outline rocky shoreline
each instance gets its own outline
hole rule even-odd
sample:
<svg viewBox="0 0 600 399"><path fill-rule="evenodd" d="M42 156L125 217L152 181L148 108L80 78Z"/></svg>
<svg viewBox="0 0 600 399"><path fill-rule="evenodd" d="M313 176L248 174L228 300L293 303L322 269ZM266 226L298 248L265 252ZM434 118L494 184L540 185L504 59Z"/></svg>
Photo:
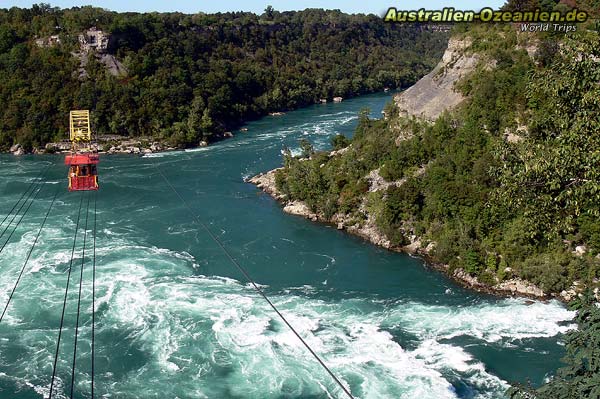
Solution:
<svg viewBox="0 0 600 399"><path fill-rule="evenodd" d="M555 298L567 303L579 293L577 285L557 295L551 295L545 292L540 288L529 282L516 277L505 280L492 286L486 285L460 268L451 271L448 265L436 263L432 259L430 253L436 245L432 242L427 242L416 236L409 237L411 242L404 246L393 246L388 238L376 226L373 216L366 213L366 220L361 223L352 222L342 214L336 214L329 220L322 215L312 212L304 202L296 200L290 200L276 188L275 175L280 168L272 170L252 177L246 181L255 185L264 192L268 194L281 204L284 212L293 215L301 216L312 221L331 225L363 239L371 243L391 251L400 252L423 258L428 266L444 273L463 286L477 291L500 296L515 296L543 300ZM363 213L367 211L360 209Z"/></svg>
<svg viewBox="0 0 600 399"><path fill-rule="evenodd" d="M99 154L126 154L143 155L158 152L171 151L181 149L165 142L143 137L137 138L131 138L123 136L111 135L97 137L97 142L92 144L92 148L98 151ZM35 148L28 153L19 143L11 146L8 152L16 156L28 154L54 154L67 153L71 151L72 146L71 142L67 140L56 142L49 142L42 148ZM207 146L208 142L201 142L198 146Z"/></svg>

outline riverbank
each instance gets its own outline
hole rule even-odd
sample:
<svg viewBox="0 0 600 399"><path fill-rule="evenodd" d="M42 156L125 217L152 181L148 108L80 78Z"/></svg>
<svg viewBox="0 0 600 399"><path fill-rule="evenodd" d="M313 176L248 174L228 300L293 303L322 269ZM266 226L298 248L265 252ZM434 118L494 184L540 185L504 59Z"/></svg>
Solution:
<svg viewBox="0 0 600 399"><path fill-rule="evenodd" d="M530 282L517 277L508 278L493 285L485 284L469 274L461 268L451 269L448 265L437 263L432 260L431 253L435 247L435 242L431 242L415 235L409 236L410 244L402 246L394 246L384 233L380 231L375 222L375 217L369 213L363 203L360 208L360 212L364 215L364 221L357 221L343 214L338 213L327 219L323 214L313 212L304 202L296 200L290 200L277 189L275 176L280 167L249 178L247 182L252 183L279 202L286 213L303 217L312 221L330 225L359 237L373 244L391 251L404 253L424 259L427 265L434 269L444 273L462 286L481 292L501 296L513 296L544 300L555 298L568 303L581 292L579 285L574 284L569 290L565 290L558 294L545 292L539 287ZM329 154L334 157L337 153L333 151ZM510 269L506 271L510 273ZM596 295L600 294L596 291Z"/></svg>
<svg viewBox="0 0 600 399"><path fill-rule="evenodd" d="M183 148L175 146L164 140L159 140L149 137L130 138L126 136L112 135L98 136L96 143L92 143L92 148L100 154L128 154L141 155L159 152L178 150ZM26 151L20 144L16 144L10 147L8 153L18 156L28 154L44 154L67 153L71 151L72 145L70 141L66 140L56 142L49 142L42 148L34 148L30 151ZM209 146L208 142L203 141L199 143L199 147ZM223 138L234 137L228 131L229 135Z"/></svg>
<svg viewBox="0 0 600 399"><path fill-rule="evenodd" d="M142 136L138 137L133 137L118 135L102 135L97 137L95 142L90 146L100 154L121 154L142 155L161 152L181 150L188 148L201 148L234 137L234 135L230 130L222 133L213 135L212 141L202 140L195 146L181 146L173 145L169 139L161 140L151 137ZM14 144L6 151L0 151L0 153L5 153L17 156L31 154L35 155L40 154L65 154L71 152L72 146L72 142L67 139L55 142L48 142L42 147L35 147L31 150L27 150L19 143ZM248 131L248 129L243 122L238 128L237 132L244 133ZM270 116L280 116L285 115L285 112L274 112L267 115ZM328 101L317 103L322 105Z"/></svg>

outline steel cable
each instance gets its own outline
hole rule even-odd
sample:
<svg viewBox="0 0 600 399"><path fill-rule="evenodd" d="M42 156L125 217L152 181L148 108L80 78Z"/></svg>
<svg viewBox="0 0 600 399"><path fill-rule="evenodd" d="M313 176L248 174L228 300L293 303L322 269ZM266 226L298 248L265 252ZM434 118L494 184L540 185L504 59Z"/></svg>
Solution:
<svg viewBox="0 0 600 399"><path fill-rule="evenodd" d="M207 226L193 211L189 205L167 178L160 168L153 161L153 165L157 170L167 184L188 210L189 214L199 223L212 239L220 248L231 262L244 276L251 284L256 291L269 305L300 341L350 399L354 399L348 388L346 388L338 378L289 322L262 290L257 285L248 273L235 259L229 252L223 244L210 230Z"/></svg>
<svg viewBox="0 0 600 399"><path fill-rule="evenodd" d="M94 395L95 361L95 292L96 288L95 284L96 276L96 232L97 210L97 191L94 195L94 214L93 237L93 251L92 274L92 320L91 343L91 399L94 399Z"/></svg>
<svg viewBox="0 0 600 399"><path fill-rule="evenodd" d="M6 220L14 210L29 191L31 189L35 186L35 184L40 182L41 181L41 177L43 177L52 164L52 162L48 165L38 173L38 174L30 184L10 210L5 216L3 220L0 222L0 226L2 226ZM3 234L3 232L0 236L0 238ZM32 192L34 191L33 189Z"/></svg>
<svg viewBox="0 0 600 399"><path fill-rule="evenodd" d="M42 188L38 188L30 202L29 199L25 200L17 212L13 217L7 227L8 228L12 223L18 214L25 204L29 201L29 203L25 209L25 210L16 224L13 228L8 237L0 249L0 255L4 249L19 226L28 212L38 195Z"/></svg>
<svg viewBox="0 0 600 399"><path fill-rule="evenodd" d="M87 197L86 217L85 222L83 242L82 251L82 258L81 265L79 286L77 308L77 312L75 328L74 346L72 368L70 398L73 399L76 367L76 363L77 347L78 340L79 324L81 304L81 298L83 278L84 267L85 261L85 252L87 235L87 231L89 212L90 197L88 193Z"/></svg>
<svg viewBox="0 0 600 399"><path fill-rule="evenodd" d="M9 306L11 301L20 281L26 267L29 261L33 251L36 245L47 220L51 210L57 198L59 192L59 188L57 188L51 203L47 211L38 231L34 241L28 253L25 261L19 275L11 292L8 300L0 317L0 323L1 323Z"/></svg>
<svg viewBox="0 0 600 399"><path fill-rule="evenodd" d="M57 361L58 361L60 345L64 323L64 319L69 287L71 273L77 238L77 234L79 226L82 205L83 203L83 194L81 197L76 224L70 261L69 264L67 279L64 298L57 343L55 356L53 366L53 370L49 392L49 399L53 398L52 397L54 382L56 375Z"/></svg>

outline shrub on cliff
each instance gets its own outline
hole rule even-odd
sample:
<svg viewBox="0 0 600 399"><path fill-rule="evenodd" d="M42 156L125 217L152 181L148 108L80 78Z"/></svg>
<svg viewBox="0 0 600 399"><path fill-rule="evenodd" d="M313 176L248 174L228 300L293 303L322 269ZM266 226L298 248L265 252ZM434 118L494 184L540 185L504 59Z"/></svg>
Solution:
<svg viewBox="0 0 600 399"><path fill-rule="evenodd" d="M547 383L537 389L518 386L510 388L507 394L512 399L543 399L547 398L562 399L600 398L600 308L591 295L587 294L583 299L579 299L572 305L578 308L577 314L575 318L578 328L567 333L565 337L566 356L562 359L566 366L559 369L554 377Z"/></svg>

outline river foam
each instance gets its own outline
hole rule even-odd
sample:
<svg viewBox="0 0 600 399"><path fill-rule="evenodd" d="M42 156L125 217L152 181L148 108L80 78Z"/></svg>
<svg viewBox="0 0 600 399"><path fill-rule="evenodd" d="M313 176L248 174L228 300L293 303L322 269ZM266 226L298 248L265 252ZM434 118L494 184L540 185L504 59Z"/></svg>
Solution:
<svg viewBox="0 0 600 399"><path fill-rule="evenodd" d="M102 372L122 369L110 378L98 378L99 390L119 392L119 397L153 397L156 388L145 385L150 380L167 397L242 397L255 398L300 397L338 397L341 393L298 340L249 286L229 278L190 275L190 266L198 262L188 253L129 243L108 233L104 239L110 239L113 246L100 245L97 255L98 267L102 270L98 283L97 305L99 310L98 357L104 359ZM488 342L519 340L526 337L549 337L565 331L570 327L559 324L573 316L556 302L527 304L524 300L508 299L496 303L481 303L457 309L410 302L376 301L366 298L331 301L305 296L307 290L313 292L314 288L305 286L271 293L272 299L304 338L358 398L458 398L452 376L469 381L476 398L498 397L507 387L506 382L485 370L484 365L459 346L440 341L464 334ZM48 283L29 292L32 297L47 297L46 305L55 308L61 303L59 285L65 274L50 274L39 278ZM31 356L38 361L24 361L28 371L52 360L52 344L22 356L20 361ZM33 334L25 329L18 341L51 341L57 330L51 328L38 330ZM120 355L111 357L114 339L136 359L127 370L122 368ZM395 328L420 337L413 347L403 347L392 332ZM85 317L81 334L83 355L89 347L89 318ZM16 376L34 387L41 386L38 373ZM57 266L66 261L61 252L51 254L44 252L43 257ZM31 240L27 236L16 244L15 253L23 253ZM90 293L88 286L84 291L84 303L89 307ZM42 274L46 269L35 265L32 276ZM89 381L89 374L82 371L77 380ZM176 374L181 384L169 383ZM65 342L72 336L72 328L67 330ZM59 363L66 373L68 362ZM218 384L208 382L219 379Z"/></svg>
<svg viewBox="0 0 600 399"><path fill-rule="evenodd" d="M450 308L425 306L417 303L390 304L365 314L360 298L336 303L302 297L296 289L287 294L276 294L271 297L303 337L360 398L415 398L452 398L457 396L447 375L461 375L480 391L474 397L498 397L507 387L507 383L486 371L484 365L476 360L461 347L438 342L443 338L466 335L491 341L502 339L512 340L530 337L552 336L568 329L557 324L573 316L556 303L527 305L526 301L506 300L499 305L474 305L453 313ZM292 396L316 395L324 387L334 398L340 393L329 378L307 354L300 342L273 314L267 305L246 286L234 281L202 276L172 280L153 279L141 269L129 267L129 277L111 279L119 287L112 291L109 316L115 323L135 329L134 339L152 355L157 374L151 378L166 378L172 372L186 373L192 378L209 370L227 369L225 380L227 386L235 386L237 393L250 397L277 397L289 391L296 392ZM415 349L403 348L388 330L400 324L412 333L423 337ZM521 326L518 319L505 317L508 313L528 318L530 322ZM193 354L195 346L203 348L203 354ZM499 317L492 317L500 309Z"/></svg>
<svg viewBox="0 0 600 399"><path fill-rule="evenodd" d="M307 352L301 343L248 284L229 278L193 274L200 262L190 253L152 246L131 240L132 229L122 230L109 223L99 234L96 254L98 271L97 291L98 327L99 391L119 393L117 397L154 397L158 386L164 397L228 397L265 398L294 397L339 397L342 392ZM276 291L262 286L309 345L316 351L357 398L458 398L455 382L460 380L469 385L471 398L492 398L501 396L508 385L462 347L447 341L464 335L483 342L507 345L524 338L551 337L565 332L573 326L563 324L574 316L557 302L547 303L510 299L493 302L477 302L467 306L434 305L411 301L385 301L356 297L351 299L329 300L318 298L319 288L304 285ZM13 384L29 386L41 393L53 358L53 344L56 334L56 319L62 303L62 290L70 256L70 241L63 238L72 235L75 223L68 221L63 228L49 227L40 238L40 246L26 272L23 284L1 328L19 350L0 361L2 369L16 368ZM82 317L79 346L82 365L89 361L91 287L86 283L83 290L83 308L89 311ZM66 380L69 368L68 352L72 346L75 292L69 295L63 354L59 363L59 378ZM23 259L33 240L35 222L23 226L7 249L14 259ZM3 303L21 263L4 260L0 276ZM307 252L302 256L330 266L344 267L328 254ZM89 367L83 367L77 374L78 388L86 393L85 381L89 381ZM397 335L397 331L418 338L408 347ZM81 255L79 246L75 253L74 268L78 271ZM0 344L0 352L14 352L6 341ZM84 280L89 282L89 265ZM176 377L179 384L170 383Z"/></svg>

